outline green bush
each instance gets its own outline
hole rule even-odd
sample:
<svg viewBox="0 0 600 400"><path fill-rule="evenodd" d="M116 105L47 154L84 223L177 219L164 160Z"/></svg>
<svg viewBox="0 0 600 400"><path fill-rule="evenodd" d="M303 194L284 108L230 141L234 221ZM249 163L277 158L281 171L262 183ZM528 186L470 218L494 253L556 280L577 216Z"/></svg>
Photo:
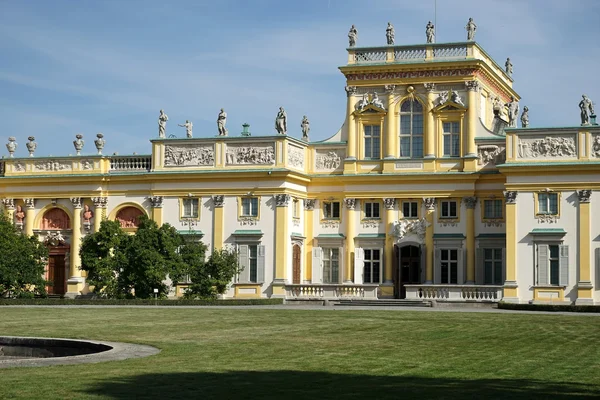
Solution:
<svg viewBox="0 0 600 400"><path fill-rule="evenodd" d="M519 304L513 303L501 302L497 304L499 309L533 311L562 312L575 312L590 313L588 312L600 313L600 305L569 305L547 304Z"/></svg>
<svg viewBox="0 0 600 400"><path fill-rule="evenodd" d="M283 299L279 298L275 299L231 299L223 300L219 299L201 300L191 300L187 299L171 300L160 299L156 301L151 299L64 299L38 298L31 299L21 298L10 299L3 298L0 301L0 306L29 305L51 306L64 305L84 305L111 306L115 305L126 306L152 306L156 305L163 306L226 306L257 305L279 305L283 304Z"/></svg>

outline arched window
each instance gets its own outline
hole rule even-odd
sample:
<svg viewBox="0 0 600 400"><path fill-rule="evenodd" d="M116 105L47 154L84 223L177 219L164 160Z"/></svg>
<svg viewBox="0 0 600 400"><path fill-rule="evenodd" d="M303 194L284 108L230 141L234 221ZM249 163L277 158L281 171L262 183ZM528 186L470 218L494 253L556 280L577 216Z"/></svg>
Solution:
<svg viewBox="0 0 600 400"><path fill-rule="evenodd" d="M401 104L400 111L400 157L417 158L423 158L423 106L417 100L406 100Z"/></svg>

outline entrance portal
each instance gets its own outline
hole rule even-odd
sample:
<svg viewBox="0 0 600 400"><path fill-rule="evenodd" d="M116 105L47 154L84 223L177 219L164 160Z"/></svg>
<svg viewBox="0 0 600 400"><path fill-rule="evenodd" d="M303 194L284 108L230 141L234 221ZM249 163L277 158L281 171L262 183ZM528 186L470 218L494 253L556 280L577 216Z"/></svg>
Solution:
<svg viewBox="0 0 600 400"><path fill-rule="evenodd" d="M47 280L51 283L48 287L48 294L60 295L64 295L66 292L66 272L65 255L64 254L60 255L50 255L49 258Z"/></svg>
<svg viewBox="0 0 600 400"><path fill-rule="evenodd" d="M295 284L300 284L301 282L301 250L300 246L294 244L293 249L293 274L292 283Z"/></svg>
<svg viewBox="0 0 600 400"><path fill-rule="evenodd" d="M395 292L398 298L402 299L406 298L406 291L405 284L416 284L420 283L420 275L421 253L420 247L409 245L400 248L395 253L398 257L398 278L395 282Z"/></svg>

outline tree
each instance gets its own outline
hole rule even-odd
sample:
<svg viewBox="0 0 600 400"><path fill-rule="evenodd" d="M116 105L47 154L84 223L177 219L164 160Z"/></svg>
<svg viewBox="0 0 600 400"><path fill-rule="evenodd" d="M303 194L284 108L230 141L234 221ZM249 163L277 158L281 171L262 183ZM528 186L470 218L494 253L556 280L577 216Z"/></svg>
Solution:
<svg viewBox="0 0 600 400"><path fill-rule="evenodd" d="M34 295L47 296L46 287L48 283L43 277L45 270L48 254L48 249L34 236L27 236L21 233L8 219L5 215L0 215L0 297L9 296L22 296L29 292Z"/></svg>
<svg viewBox="0 0 600 400"><path fill-rule="evenodd" d="M105 219L101 223L98 231L85 237L80 248L81 263L81 269L87 272L87 282L96 294L113 298L123 298L131 296L131 288L123 273L128 264L126 252L132 238L124 232L118 221L110 221Z"/></svg>
<svg viewBox="0 0 600 400"><path fill-rule="evenodd" d="M214 249L209 258L205 263L190 271L190 279L192 283L185 294L185 298L214 298L219 294L223 294L227 289L233 279L241 270L239 265L237 252L231 249Z"/></svg>

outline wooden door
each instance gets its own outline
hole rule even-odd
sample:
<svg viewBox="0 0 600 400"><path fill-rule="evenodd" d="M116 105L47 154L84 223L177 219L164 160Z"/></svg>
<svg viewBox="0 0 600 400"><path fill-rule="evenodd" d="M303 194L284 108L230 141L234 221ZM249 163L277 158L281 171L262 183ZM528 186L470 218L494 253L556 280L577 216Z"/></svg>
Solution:
<svg viewBox="0 0 600 400"><path fill-rule="evenodd" d="M420 283L420 248L416 246L405 246L400 249L400 289L400 298L406 298L406 291L405 284L415 284Z"/></svg>
<svg viewBox="0 0 600 400"><path fill-rule="evenodd" d="M293 279L292 283L295 284L300 284L301 282L301 250L300 246L294 244L293 249Z"/></svg>
<svg viewBox="0 0 600 400"><path fill-rule="evenodd" d="M65 264L65 260L64 255L49 255L48 272L48 281L52 283L48 288L48 294L64 295L66 292L66 283Z"/></svg>

